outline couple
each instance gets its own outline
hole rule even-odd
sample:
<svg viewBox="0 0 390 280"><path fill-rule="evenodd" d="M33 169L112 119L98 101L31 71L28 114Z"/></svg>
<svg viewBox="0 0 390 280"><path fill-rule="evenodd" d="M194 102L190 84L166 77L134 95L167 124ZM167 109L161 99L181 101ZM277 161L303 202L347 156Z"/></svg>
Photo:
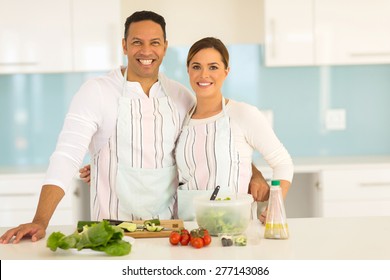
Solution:
<svg viewBox="0 0 390 280"><path fill-rule="evenodd" d="M88 148L92 156L91 191L91 205L92 219L100 220L104 218L132 220L156 217L168 219L177 217L176 186L180 183L180 190L211 189L218 184L235 192L247 192L252 173L251 158L253 149L260 151L274 170L274 177L282 180L282 187L286 196L293 174L291 158L271 129L260 112L254 107L223 98L221 91L222 84L229 72L227 50L221 42L214 38L204 38L190 48L187 64L191 85L197 97L196 106L193 97L184 86L167 78L158 71L167 48L164 18L152 12L143 11L134 13L126 20L123 50L128 59L128 66L114 71L105 76L87 81L75 96L65 120L64 126L58 140L56 151L52 155L36 213L32 223L24 224L9 230L0 237L0 243L7 243L15 236L14 243L18 243L23 236L31 236L32 242L43 238L52 215L81 163ZM268 188L258 173L257 181L251 183L250 191L256 200L263 200L267 195Z"/></svg>

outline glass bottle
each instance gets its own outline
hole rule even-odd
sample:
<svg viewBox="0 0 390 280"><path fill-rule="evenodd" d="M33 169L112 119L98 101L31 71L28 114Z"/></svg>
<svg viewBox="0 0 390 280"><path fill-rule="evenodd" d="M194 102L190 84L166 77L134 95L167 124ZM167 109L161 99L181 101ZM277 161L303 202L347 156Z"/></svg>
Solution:
<svg viewBox="0 0 390 280"><path fill-rule="evenodd" d="M288 239L289 237L288 224L287 226L286 216L283 198L282 191L280 185L280 180L273 180L271 183L270 194L269 199L266 219L265 228L264 238L271 239Z"/></svg>

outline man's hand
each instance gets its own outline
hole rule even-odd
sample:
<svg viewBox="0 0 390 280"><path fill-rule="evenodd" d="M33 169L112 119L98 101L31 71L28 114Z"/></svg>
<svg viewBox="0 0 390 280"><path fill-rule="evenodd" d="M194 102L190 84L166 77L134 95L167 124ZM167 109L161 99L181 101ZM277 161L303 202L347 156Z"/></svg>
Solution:
<svg viewBox="0 0 390 280"><path fill-rule="evenodd" d="M90 184L90 165L85 165L85 166L79 169L80 176L79 174L79 176L82 180L83 181L88 184Z"/></svg>
<svg viewBox="0 0 390 280"><path fill-rule="evenodd" d="M270 187L260 171L252 164L252 177L250 181L249 188L249 193L253 195L254 200L259 202L263 202L268 200L269 196Z"/></svg>
<svg viewBox="0 0 390 280"><path fill-rule="evenodd" d="M42 225L35 223L28 223L26 224L22 224L15 228L13 228L5 232L0 238L0 244L6 244L10 242L13 237L15 237L12 243L15 244L19 243L22 238L25 237L31 237L31 241L35 242L44 237L45 237L46 233L46 228Z"/></svg>

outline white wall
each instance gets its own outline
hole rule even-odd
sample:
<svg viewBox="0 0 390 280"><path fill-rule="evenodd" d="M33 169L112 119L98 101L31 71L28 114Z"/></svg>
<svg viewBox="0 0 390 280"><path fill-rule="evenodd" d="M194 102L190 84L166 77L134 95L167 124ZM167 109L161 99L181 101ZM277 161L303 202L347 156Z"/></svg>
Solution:
<svg viewBox="0 0 390 280"><path fill-rule="evenodd" d="M263 0L196 0L192 1L186 0L122 0L122 22L124 23L126 18L134 12L138 10L151 10L160 14L165 18L167 25L167 37L170 46L190 45L200 38L208 36L212 36L220 38L226 44L259 44L263 43Z"/></svg>

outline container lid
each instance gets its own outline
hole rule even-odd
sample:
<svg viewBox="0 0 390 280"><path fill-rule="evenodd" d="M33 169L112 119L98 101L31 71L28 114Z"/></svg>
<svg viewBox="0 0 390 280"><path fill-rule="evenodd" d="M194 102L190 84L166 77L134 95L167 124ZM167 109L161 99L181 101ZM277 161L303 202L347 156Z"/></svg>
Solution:
<svg viewBox="0 0 390 280"><path fill-rule="evenodd" d="M275 186L280 186L280 180L272 180L271 182L271 186L277 187Z"/></svg>

